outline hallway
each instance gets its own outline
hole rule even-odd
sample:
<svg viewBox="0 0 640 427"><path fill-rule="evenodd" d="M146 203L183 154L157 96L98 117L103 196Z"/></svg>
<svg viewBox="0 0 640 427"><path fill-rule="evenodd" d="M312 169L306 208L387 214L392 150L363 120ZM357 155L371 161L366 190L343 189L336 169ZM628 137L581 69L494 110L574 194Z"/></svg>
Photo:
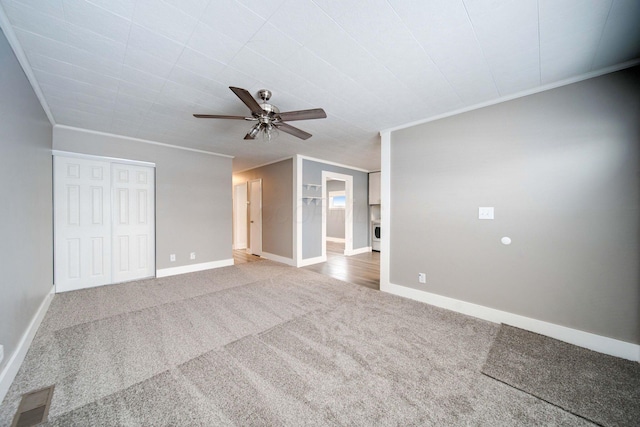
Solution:
<svg viewBox="0 0 640 427"><path fill-rule="evenodd" d="M302 268L312 271L337 279L374 289L379 291L380 275L380 252L371 252L348 257L343 255L344 247L344 243L327 242L327 262L316 264ZM234 264L239 264L258 261L265 259L254 255L247 254L245 250L233 250Z"/></svg>
<svg viewBox="0 0 640 427"><path fill-rule="evenodd" d="M323 263L311 265L303 268L323 274L337 279L364 286L372 289L379 290L380 282L380 252L370 252L362 254L350 256L344 256L344 243L327 242L327 261Z"/></svg>

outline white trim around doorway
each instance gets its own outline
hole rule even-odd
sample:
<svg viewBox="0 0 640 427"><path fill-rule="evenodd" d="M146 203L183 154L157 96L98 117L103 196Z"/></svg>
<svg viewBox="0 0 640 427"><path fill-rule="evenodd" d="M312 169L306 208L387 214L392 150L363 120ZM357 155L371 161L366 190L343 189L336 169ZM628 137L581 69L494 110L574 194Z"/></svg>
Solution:
<svg viewBox="0 0 640 427"><path fill-rule="evenodd" d="M327 182L331 180L345 181L345 194L346 198L345 207L345 244L344 255L354 255L353 244L353 176L324 170L323 169L321 182L322 188L322 257L326 259L326 246L327 238L326 234L327 224L327 205L328 201L326 197L327 186Z"/></svg>

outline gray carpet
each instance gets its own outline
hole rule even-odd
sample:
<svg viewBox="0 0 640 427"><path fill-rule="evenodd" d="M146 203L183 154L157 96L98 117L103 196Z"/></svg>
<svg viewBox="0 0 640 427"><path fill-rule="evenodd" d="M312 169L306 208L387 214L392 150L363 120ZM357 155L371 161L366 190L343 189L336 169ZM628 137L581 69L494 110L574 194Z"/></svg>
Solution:
<svg viewBox="0 0 640 427"><path fill-rule="evenodd" d="M640 426L640 364L638 363L601 354L544 336L502 324L482 371L489 376L603 426Z"/></svg>
<svg viewBox="0 0 640 427"><path fill-rule="evenodd" d="M67 426L126 426L201 425L205 426L288 425L348 426L397 425L550 425L579 426L594 425L557 407L486 376L480 371L500 326L267 260L196 273L85 290L56 295L16 378L0 408L0 426L9 425L23 393L55 384L48 425Z"/></svg>

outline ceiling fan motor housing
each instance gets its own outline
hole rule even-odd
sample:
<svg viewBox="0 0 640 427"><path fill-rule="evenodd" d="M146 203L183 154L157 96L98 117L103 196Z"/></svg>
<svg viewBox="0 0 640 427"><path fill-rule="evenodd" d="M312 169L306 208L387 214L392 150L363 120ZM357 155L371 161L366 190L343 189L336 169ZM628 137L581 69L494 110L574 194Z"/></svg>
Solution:
<svg viewBox="0 0 640 427"><path fill-rule="evenodd" d="M267 103L261 103L263 104L259 104L259 105L266 114L271 117L275 115L280 113L280 110L275 106L271 104ZM264 115L265 114L261 114L260 116Z"/></svg>
<svg viewBox="0 0 640 427"><path fill-rule="evenodd" d="M263 129L271 129L273 125L279 122L275 116L280 113L279 109L273 105L266 102L258 105L263 109L263 113L259 114L253 114L257 118ZM271 92L267 90L262 90L258 93L262 96L262 92L267 92L270 97Z"/></svg>
<svg viewBox="0 0 640 427"><path fill-rule="evenodd" d="M272 94L273 93L269 90L265 89L262 89L258 91L258 97L264 101L266 102L267 101L271 98Z"/></svg>

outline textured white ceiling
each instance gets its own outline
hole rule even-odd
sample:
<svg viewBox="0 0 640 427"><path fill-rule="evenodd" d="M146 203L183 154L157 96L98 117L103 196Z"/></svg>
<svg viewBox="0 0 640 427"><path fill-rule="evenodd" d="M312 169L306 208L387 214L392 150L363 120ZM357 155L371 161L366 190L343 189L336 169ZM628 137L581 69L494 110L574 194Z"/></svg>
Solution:
<svg viewBox="0 0 640 427"><path fill-rule="evenodd" d="M640 58L640 0L262 0L0 0L57 124L66 125L234 155L234 171L298 153L372 170L380 168L379 130L436 116ZM284 111L323 107L329 118L291 123L315 135L305 142L283 133L275 142L246 141L242 139L251 126L249 122L195 119L191 113L246 115L248 110L227 86L240 86L254 94L263 87L273 91L271 102Z"/></svg>

